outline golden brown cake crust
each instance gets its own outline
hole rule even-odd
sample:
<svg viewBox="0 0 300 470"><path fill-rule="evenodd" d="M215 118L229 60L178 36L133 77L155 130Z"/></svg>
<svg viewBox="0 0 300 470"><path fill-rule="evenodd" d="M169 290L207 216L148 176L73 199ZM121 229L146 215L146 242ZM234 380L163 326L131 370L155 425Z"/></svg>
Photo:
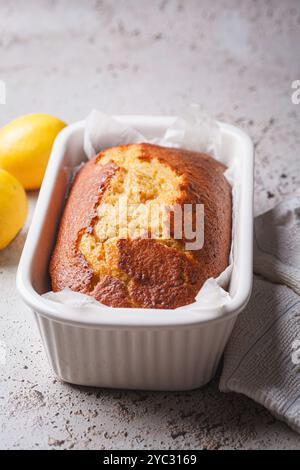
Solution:
<svg viewBox="0 0 300 470"><path fill-rule="evenodd" d="M67 287L73 290L91 295L104 304L115 307L173 308L192 303L205 280L211 277L217 277L228 265L231 240L231 188L224 176L225 166L207 155L180 149L167 148L148 144L134 144L106 150L84 165L75 178L62 218L56 244L50 264L50 273L53 291L57 291ZM147 178L147 171L155 176L149 176L150 186L155 187L158 180L164 190L164 194L169 195L168 207L174 199L174 204L203 204L205 217L204 230L204 246L199 250L185 251L183 242L177 245L158 240L140 237L134 238L127 237L98 239L102 223L107 215L100 216L99 209L108 197L114 198L114 182L121 178L123 192L125 187L125 176L129 174L130 164L122 166L121 162L132 161L138 165L130 181L137 180L140 185L140 178ZM159 200L157 194L149 196L149 190L140 196L142 186L137 186L137 194L145 200Z"/></svg>

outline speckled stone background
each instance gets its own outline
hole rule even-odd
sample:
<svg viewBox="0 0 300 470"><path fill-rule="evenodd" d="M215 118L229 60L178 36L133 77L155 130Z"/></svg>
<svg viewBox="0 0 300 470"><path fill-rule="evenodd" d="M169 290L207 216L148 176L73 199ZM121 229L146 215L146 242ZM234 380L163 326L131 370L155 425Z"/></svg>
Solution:
<svg viewBox="0 0 300 470"><path fill-rule="evenodd" d="M286 193L293 191L300 183L300 105L291 104L292 81L300 78L300 4L298 0L245 1L233 0L206 1L189 0L65 1L30 0L23 2L0 0L0 78L7 83L7 104L0 106L0 125L21 114L38 111L52 113L70 122L83 118L94 107L110 113L175 114L191 102L198 102L219 119L238 125L251 135L256 146L255 197L255 212L259 213L275 204ZM152 393L86 389L60 383L49 368L33 318L18 296L15 287L15 273L26 235L28 224L10 246L0 254L0 448L112 449L145 448L177 449L200 448L214 449L281 448L300 448L300 437L249 399L235 394L223 394L218 391L218 378L202 389L186 393ZM31 193L29 197L32 209L37 195ZM6 364L3 357L6 350Z"/></svg>

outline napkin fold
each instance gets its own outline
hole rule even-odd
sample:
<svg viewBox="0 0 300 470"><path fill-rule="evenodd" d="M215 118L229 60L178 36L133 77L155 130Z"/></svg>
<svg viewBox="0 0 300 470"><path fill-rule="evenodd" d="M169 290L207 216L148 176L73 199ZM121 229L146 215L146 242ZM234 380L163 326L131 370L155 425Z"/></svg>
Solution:
<svg viewBox="0 0 300 470"><path fill-rule="evenodd" d="M221 391L226 392L232 391L244 394L266 407L274 415L300 433L300 192L287 197L273 209L257 217L254 224L254 279L252 296L245 310L239 315L224 354L224 364L219 386Z"/></svg>

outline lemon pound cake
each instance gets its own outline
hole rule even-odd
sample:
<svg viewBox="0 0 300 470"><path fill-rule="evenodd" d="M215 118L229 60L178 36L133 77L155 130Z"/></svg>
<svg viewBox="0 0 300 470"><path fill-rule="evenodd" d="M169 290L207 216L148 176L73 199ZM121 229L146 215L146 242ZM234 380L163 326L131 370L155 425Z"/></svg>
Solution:
<svg viewBox="0 0 300 470"><path fill-rule="evenodd" d="M58 291L67 288L92 296L104 304L114 307L160 308L173 309L193 302L203 283L210 277L217 277L228 265L231 240L231 188L224 175L226 167L208 155L184 150L147 144L132 144L107 149L85 164L75 178L62 218L55 248L49 265L53 291ZM193 243L192 237L201 238L201 243Z"/></svg>

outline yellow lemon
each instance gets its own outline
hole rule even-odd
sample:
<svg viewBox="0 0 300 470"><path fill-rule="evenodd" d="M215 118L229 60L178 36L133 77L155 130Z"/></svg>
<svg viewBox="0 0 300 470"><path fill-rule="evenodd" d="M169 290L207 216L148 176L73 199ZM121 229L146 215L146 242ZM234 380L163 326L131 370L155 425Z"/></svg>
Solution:
<svg viewBox="0 0 300 470"><path fill-rule="evenodd" d="M25 222L28 210L26 192L18 180L6 170L0 169L0 249L5 248L14 238Z"/></svg>
<svg viewBox="0 0 300 470"><path fill-rule="evenodd" d="M18 179L25 189L38 189L41 184L45 171L55 137L66 124L60 120L52 116L45 114L30 114L18 118L14 120L0 129L0 167L8 171Z"/></svg>

